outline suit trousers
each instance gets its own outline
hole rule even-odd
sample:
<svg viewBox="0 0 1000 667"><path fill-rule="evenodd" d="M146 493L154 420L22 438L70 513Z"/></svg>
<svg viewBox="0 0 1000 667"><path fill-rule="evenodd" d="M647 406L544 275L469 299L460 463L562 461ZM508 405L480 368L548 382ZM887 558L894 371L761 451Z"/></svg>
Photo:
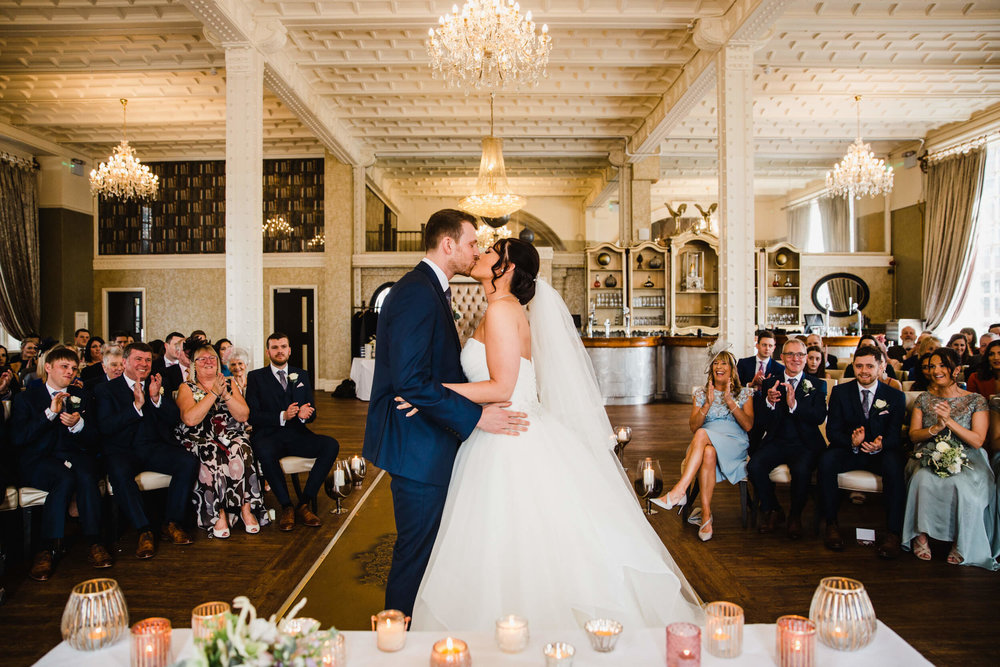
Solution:
<svg viewBox="0 0 1000 667"><path fill-rule="evenodd" d="M339 443L332 437L313 433L308 430L286 426L263 433L254 433L251 438L251 445L255 455L260 463L265 478L280 505L284 507L292 504L285 475L280 466L280 459L286 456L295 456L317 459L308 476L303 492L310 499L316 498L339 453Z"/></svg>
<svg viewBox="0 0 1000 667"><path fill-rule="evenodd" d="M151 525L142 503L140 490L134 478L139 472L150 471L169 475L173 478L168 486L164 519L183 525L186 512L192 504L192 496L201 464L197 457L180 447L157 443L146 445L142 448L127 452L109 452L106 457L108 476L118 503L136 529L140 529Z"/></svg>
<svg viewBox="0 0 1000 667"><path fill-rule="evenodd" d="M753 484L760 502L760 510L766 512L780 509L775 492L775 485L769 478L770 471L781 464L787 464L791 474L791 493L790 516L799 517L808 499L808 492L812 474L820 452L807 447L800 442L772 441L762 445L750 458L748 466L748 476Z"/></svg>
<svg viewBox="0 0 1000 667"><path fill-rule="evenodd" d="M840 498L837 475L852 470L865 470L882 476L884 502L886 506L887 530L899 536L901 535L906 496L906 489L904 472L905 460L902 453L893 451L884 451L878 454L857 453L842 447L825 450L819 462L818 473L818 482L823 513L828 524L836 522Z"/></svg>
<svg viewBox="0 0 1000 667"><path fill-rule="evenodd" d="M100 533L101 497L99 487L100 475L97 463L92 456L82 453L73 453L57 456L44 456L29 465L22 466L22 477L26 485L48 492L42 511L42 538L50 540L64 538L67 510L75 494L83 531L86 536L96 538ZM65 465L64 460L69 460L71 467Z"/></svg>
<svg viewBox="0 0 1000 667"><path fill-rule="evenodd" d="M385 609L398 609L408 616L412 614L417 592L430 558L442 517L448 490L447 486L430 485L397 476L392 476L390 487L393 499L394 514L397 536L393 552L392 563L386 587Z"/></svg>

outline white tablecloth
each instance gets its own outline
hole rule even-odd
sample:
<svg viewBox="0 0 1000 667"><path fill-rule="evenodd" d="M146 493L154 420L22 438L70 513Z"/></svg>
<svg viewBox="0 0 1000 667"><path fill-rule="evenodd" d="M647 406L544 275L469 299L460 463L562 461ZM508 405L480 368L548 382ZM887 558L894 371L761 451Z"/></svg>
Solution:
<svg viewBox="0 0 1000 667"><path fill-rule="evenodd" d="M350 375L350 379L355 382L357 398L364 401L368 401L370 397L375 365L374 359L362 358L353 358Z"/></svg>
<svg viewBox="0 0 1000 667"><path fill-rule="evenodd" d="M475 667L501 667L519 665L539 666L545 664L541 648L549 641L569 641L577 650L572 667L621 667L661 666L665 664L665 630L645 629L630 631L627 627L613 652L602 654L592 651L583 629L542 636L533 635L529 647L519 654L504 654L497 648L492 634L458 632L453 635L468 642ZM885 667L889 665L905 665L909 667L931 664L887 626L879 622L875 639L870 645L857 652L839 652L818 643L816 667ZM394 654L377 651L374 632L345 632L349 667L426 667L433 643L446 635L442 632L409 632L405 649ZM775 664L775 626L770 623L745 626L742 656L735 659L715 658L702 649L702 665L711 666L749 665L770 667ZM78 652L62 642L36 664L45 667L109 667L129 665L129 641L126 637L113 646L94 652ZM189 655L192 647L190 629L174 629L173 634L173 659L180 659Z"/></svg>

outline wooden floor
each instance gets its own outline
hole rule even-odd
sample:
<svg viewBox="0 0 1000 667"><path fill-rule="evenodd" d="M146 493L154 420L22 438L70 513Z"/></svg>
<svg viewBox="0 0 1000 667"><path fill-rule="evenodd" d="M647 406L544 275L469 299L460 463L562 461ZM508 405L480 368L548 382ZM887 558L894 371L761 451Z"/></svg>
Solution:
<svg viewBox="0 0 1000 667"><path fill-rule="evenodd" d="M908 554L893 562L878 561L873 548L854 545L838 555L825 550L818 536L792 543L781 534L763 536L740 527L738 493L729 486L718 488L714 508L715 539L703 544L696 537L696 527L684 524L676 514L660 512L649 519L703 600L728 599L745 607L748 622L771 622L786 612L807 615L812 594L822 576L838 574L860 579L868 589L878 616L936 665L997 665L993 633L1000 608L1000 574L971 567L948 566L943 559L948 549L936 549L933 562L923 563ZM241 594L249 596L262 614L277 613L330 542L347 515L329 515L333 502L322 496L319 509L325 524L319 529L298 528L288 535L268 526L256 537L237 532L227 541L210 540L201 535L190 547L161 546L155 559L140 562L133 557L135 532L125 532L115 567L99 572L86 566L82 545L73 544L50 582L38 583L26 578L26 562L10 563L4 579L8 600L0 609L0 665L30 665L60 640L59 621L72 585L97 575L117 578L124 592L133 622L149 616L167 616L176 627L188 627L191 607L210 599L228 599ZM658 403L649 406L609 407L612 423L632 425L634 437L626 452L626 464L633 464L641 455L658 458L668 479L677 474L689 436L687 426L688 406ZM366 403L319 397L317 430L337 437L344 455L360 452ZM876 498L859 507L844 502L841 526L881 528L883 509ZM350 508L364 493L354 493L345 504ZM351 548L340 541L334 548ZM366 485L376 476L370 473Z"/></svg>

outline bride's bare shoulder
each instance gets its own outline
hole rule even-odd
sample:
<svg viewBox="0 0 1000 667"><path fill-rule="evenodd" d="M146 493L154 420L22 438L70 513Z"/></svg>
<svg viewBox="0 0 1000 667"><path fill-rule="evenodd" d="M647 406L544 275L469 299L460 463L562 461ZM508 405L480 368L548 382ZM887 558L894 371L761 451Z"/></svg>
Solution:
<svg viewBox="0 0 1000 667"><path fill-rule="evenodd" d="M484 315L484 321L490 326L497 325L504 326L522 322L527 323L527 320L524 309L515 299L501 299L488 305Z"/></svg>

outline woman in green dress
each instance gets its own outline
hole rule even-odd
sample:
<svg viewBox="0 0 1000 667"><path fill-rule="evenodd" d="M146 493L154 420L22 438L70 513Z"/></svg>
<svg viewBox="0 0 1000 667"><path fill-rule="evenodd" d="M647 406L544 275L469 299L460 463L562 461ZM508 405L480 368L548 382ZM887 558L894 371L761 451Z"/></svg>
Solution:
<svg viewBox="0 0 1000 667"><path fill-rule="evenodd" d="M902 544L922 560L930 560L931 554L928 537L954 544L946 560L952 564L974 565L992 570L998 569L995 552L991 540L995 494L994 476L984 449L988 427L988 406L984 397L959 388L957 381L959 361L956 352L948 348L939 348L930 356L929 375L930 387L917 398L912 414L909 435L919 450L926 441L932 440L947 429L953 438L964 444L969 466L947 477L940 477L929 467L919 467L915 459L909 466L912 472L908 485Z"/></svg>

